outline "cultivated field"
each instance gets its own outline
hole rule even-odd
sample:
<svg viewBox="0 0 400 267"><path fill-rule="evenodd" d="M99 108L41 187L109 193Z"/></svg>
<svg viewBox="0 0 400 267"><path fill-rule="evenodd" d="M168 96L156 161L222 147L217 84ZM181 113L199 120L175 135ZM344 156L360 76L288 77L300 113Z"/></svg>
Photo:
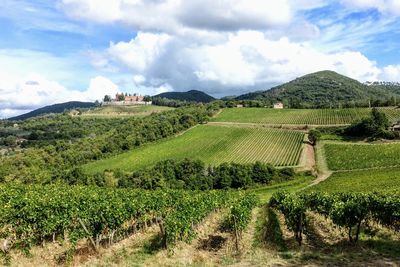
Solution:
<svg viewBox="0 0 400 267"><path fill-rule="evenodd" d="M376 191L383 192L400 191L400 168L389 168L385 169L374 170L364 171L337 172L324 181L315 186L309 188L308 191L338 192L369 192Z"/></svg>
<svg viewBox="0 0 400 267"><path fill-rule="evenodd" d="M199 159L208 164L216 165L225 162L248 163L258 161L272 164L276 166L293 166L298 164L301 151L304 134L301 132L273 129L238 127L232 127L205 125L200 125L177 137L144 146L126 153L121 154L114 157L94 162L84 166L85 170L90 173L100 172L106 169L120 169L128 171L132 171L139 168L150 166L156 162L168 159L182 159L186 158Z"/></svg>
<svg viewBox="0 0 400 267"><path fill-rule="evenodd" d="M372 168L376 168L400 166L400 143L375 144L341 143L329 143L324 145L326 159L329 169L334 170L348 170Z"/></svg>
<svg viewBox="0 0 400 267"><path fill-rule="evenodd" d="M225 122L256 123L269 124L274 124L315 125L333 125L350 124L355 121L368 116L370 113L371 109L365 108L335 109L285 109L255 108L226 108L212 121ZM400 120L400 109L396 108L379 108L387 115L390 120L395 121Z"/></svg>
<svg viewBox="0 0 400 267"><path fill-rule="evenodd" d="M151 114L173 109L173 108L161 106L149 105L133 105L129 106L105 106L91 109L81 114L81 116L94 117L113 117L134 116L146 116Z"/></svg>

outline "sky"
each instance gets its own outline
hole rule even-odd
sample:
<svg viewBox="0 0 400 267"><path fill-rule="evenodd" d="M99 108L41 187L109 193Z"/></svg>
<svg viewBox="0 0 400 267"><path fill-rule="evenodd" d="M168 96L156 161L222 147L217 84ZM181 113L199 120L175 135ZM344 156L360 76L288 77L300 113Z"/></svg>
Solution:
<svg viewBox="0 0 400 267"><path fill-rule="evenodd" d="M124 92L154 95L162 92L173 91L202 90L216 97L241 94L252 91L264 90L308 73L323 70L332 70L363 82L368 81L400 81L400 0L270 0L34 0L0 0L0 118L14 116L46 105L74 100L81 101L101 100L106 94L113 95L118 92Z"/></svg>

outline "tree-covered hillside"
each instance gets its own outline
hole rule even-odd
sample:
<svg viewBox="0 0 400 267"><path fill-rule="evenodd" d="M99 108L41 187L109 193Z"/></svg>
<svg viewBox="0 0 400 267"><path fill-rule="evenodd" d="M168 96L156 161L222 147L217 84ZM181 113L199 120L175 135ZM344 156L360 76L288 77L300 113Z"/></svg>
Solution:
<svg viewBox="0 0 400 267"><path fill-rule="evenodd" d="M47 106L37 109L25 114L10 118L8 119L11 120L23 120L34 117L46 114L53 113L63 113L65 110L79 108L90 108L95 106L95 103L91 102L87 102L71 101L72 102L61 103Z"/></svg>
<svg viewBox="0 0 400 267"><path fill-rule="evenodd" d="M216 99L215 98L201 91L195 90L189 90L191 91L183 92L169 92L163 93L153 96L153 98L164 98L183 101L194 102L198 102L207 103L212 101Z"/></svg>
<svg viewBox="0 0 400 267"><path fill-rule="evenodd" d="M237 100L259 100L282 101L288 106L295 108L300 107L328 107L332 106L345 105L349 106L354 105L360 106L362 103L367 104L371 101L393 101L394 96L399 96L395 90L390 90L383 86L368 86L348 77L344 76L332 71L322 71L303 76L284 84L275 87L266 91L260 91L239 96Z"/></svg>

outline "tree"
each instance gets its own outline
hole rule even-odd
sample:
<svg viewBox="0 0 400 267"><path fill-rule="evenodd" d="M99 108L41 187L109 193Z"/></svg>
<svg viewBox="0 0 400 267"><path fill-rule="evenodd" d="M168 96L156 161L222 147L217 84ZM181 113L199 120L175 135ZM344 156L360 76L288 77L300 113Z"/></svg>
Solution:
<svg viewBox="0 0 400 267"><path fill-rule="evenodd" d="M103 99L103 102L111 102L112 100L111 96L109 95L105 95Z"/></svg>
<svg viewBox="0 0 400 267"><path fill-rule="evenodd" d="M373 108L371 112L371 116L360 121L354 123L345 129L344 133L350 136L360 136L369 137L373 139L378 138L389 138L389 139L393 138L393 133L387 130L390 126L390 122L384 113L375 108Z"/></svg>
<svg viewBox="0 0 400 267"><path fill-rule="evenodd" d="M117 101L124 101L125 100L125 96L122 92L122 94L118 94L117 97Z"/></svg>
<svg viewBox="0 0 400 267"><path fill-rule="evenodd" d="M308 138L310 142L314 147L316 143L320 138L321 136L321 132L317 129L313 129L309 131Z"/></svg>
<svg viewBox="0 0 400 267"><path fill-rule="evenodd" d="M150 96L149 95L145 95L147 96L144 96L143 101L146 102L146 103L151 101L152 100Z"/></svg>

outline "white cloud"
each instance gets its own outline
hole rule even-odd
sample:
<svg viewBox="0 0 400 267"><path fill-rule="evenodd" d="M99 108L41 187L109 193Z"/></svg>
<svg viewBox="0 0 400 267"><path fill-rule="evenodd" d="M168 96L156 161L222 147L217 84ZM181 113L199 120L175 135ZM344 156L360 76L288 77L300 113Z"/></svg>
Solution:
<svg viewBox="0 0 400 267"><path fill-rule="evenodd" d="M400 15L400 0L343 0L342 3L350 7L360 9L360 10L375 9L384 14Z"/></svg>
<svg viewBox="0 0 400 267"><path fill-rule="evenodd" d="M82 19L105 23L116 22L122 22L134 27L138 30L149 31L161 31L177 33L188 28L215 30L264 29L273 26L287 24L291 21L292 15L291 4L286 0L265 1L263 0L221 0L217 1L211 0L193 0L189 1L179 0L111 0L107 1L89 0L62 0L61 6L69 16L78 19Z"/></svg>
<svg viewBox="0 0 400 267"><path fill-rule="evenodd" d="M136 71L143 71L151 64L152 64L157 57L165 51L163 51L171 37L166 34L139 33L136 38L128 42L111 43L108 52L112 59L116 60L124 64L130 68Z"/></svg>
<svg viewBox="0 0 400 267"><path fill-rule="evenodd" d="M0 73L0 118L24 113L27 111L47 105L56 103L60 103L70 101L91 101L100 100L107 94L113 95L118 92L118 86L111 81L104 77L99 76L91 79L88 89L84 91L70 90L66 88L57 82L49 80L41 75L33 73L21 78L20 77L5 75Z"/></svg>
<svg viewBox="0 0 400 267"><path fill-rule="evenodd" d="M381 79L380 80L392 82L400 82L400 65L389 65L385 67L384 66L383 71L380 76Z"/></svg>
<svg viewBox="0 0 400 267"><path fill-rule="evenodd" d="M138 33L137 37L129 42L121 42L117 44L112 44L104 56L112 59L114 66L128 67L136 77L140 77L140 86L151 88L160 88L166 84L175 90L201 89L218 96L230 93L240 93L247 90L266 89L274 85L308 73L327 69L336 71L362 81L378 79L381 72L375 63L359 52L348 50L336 52L323 52L305 43L292 42L287 38L282 38L278 40L272 40L260 31L240 31L236 33L220 33L225 36L218 43L200 43L198 39L192 40L188 37L168 36L167 40L163 34L149 33ZM142 40L153 40L148 42Z"/></svg>

